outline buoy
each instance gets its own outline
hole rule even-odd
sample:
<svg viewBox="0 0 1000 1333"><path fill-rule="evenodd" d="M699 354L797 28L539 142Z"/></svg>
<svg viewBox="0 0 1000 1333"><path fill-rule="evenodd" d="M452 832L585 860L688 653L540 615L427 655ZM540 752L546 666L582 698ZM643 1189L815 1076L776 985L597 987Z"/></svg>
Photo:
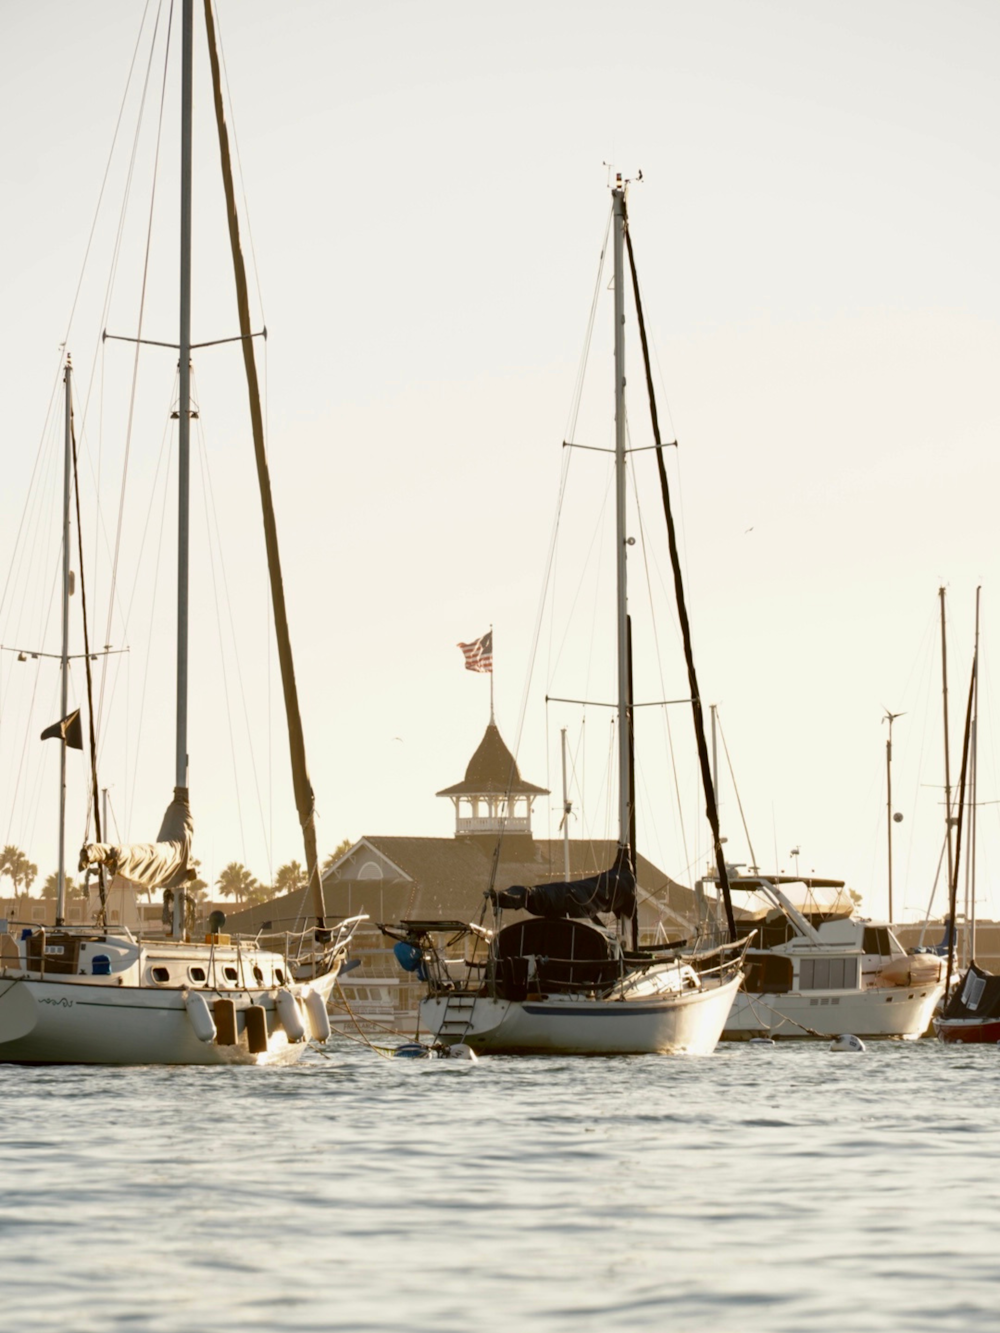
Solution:
<svg viewBox="0 0 1000 1333"><path fill-rule="evenodd" d="M216 1027L204 996L196 992L184 991L184 1002L195 1034L199 1040L206 1043L213 1042L216 1037Z"/></svg>
<svg viewBox="0 0 1000 1333"><path fill-rule="evenodd" d="M774 1039L767 1037L753 1037L749 1039L749 1045L771 1047L775 1045Z"/></svg>
<svg viewBox="0 0 1000 1333"><path fill-rule="evenodd" d="M829 1048L831 1052L864 1052L866 1048L863 1042L856 1036L852 1034L841 1034L832 1041Z"/></svg>
<svg viewBox="0 0 1000 1333"><path fill-rule="evenodd" d="M331 1034L331 1027L325 1002L322 994L315 990L311 990L304 996L304 1007L311 1035L316 1041L325 1042Z"/></svg>
<svg viewBox="0 0 1000 1333"><path fill-rule="evenodd" d="M279 1019L291 1043L297 1043L305 1040L306 1033L299 1008L291 992L285 988L281 988L277 992L275 1004Z"/></svg>

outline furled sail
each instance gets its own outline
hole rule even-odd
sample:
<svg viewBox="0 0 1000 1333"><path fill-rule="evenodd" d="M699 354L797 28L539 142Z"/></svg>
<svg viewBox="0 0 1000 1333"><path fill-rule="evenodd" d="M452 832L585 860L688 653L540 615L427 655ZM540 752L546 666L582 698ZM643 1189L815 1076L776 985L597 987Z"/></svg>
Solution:
<svg viewBox="0 0 1000 1333"><path fill-rule="evenodd" d="M91 866L104 865L110 871L148 889L180 887L195 877L195 870L189 863L193 834L193 822L186 788L174 787L174 798L166 810L156 842L150 843L118 845L102 844L86 844L81 851L79 867L81 872Z"/></svg>
<svg viewBox="0 0 1000 1333"><path fill-rule="evenodd" d="M497 907L515 910L526 910L536 916L551 918L581 918L594 917L601 913L612 913L621 918L630 918L636 906L636 884L634 875L625 857L620 857L614 866L594 876L572 881L547 883L533 886L518 886L492 891Z"/></svg>

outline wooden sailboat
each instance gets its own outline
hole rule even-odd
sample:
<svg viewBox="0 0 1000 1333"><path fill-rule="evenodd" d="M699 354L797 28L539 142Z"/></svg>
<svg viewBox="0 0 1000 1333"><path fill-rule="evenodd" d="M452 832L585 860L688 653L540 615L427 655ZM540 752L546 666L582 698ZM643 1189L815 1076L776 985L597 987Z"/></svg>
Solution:
<svg viewBox="0 0 1000 1333"><path fill-rule="evenodd" d="M211 3L206 0L205 13L216 115L264 523L273 607L290 740L294 785L312 894L313 922L275 949L213 931L201 941L188 938L185 920L185 888L195 876L192 855L193 824L188 789L188 544L191 324L191 236L193 0L182 0L181 199L178 439L179 465L175 768L174 791L155 842L117 846L102 840L93 717L90 707L90 761L96 840L83 848L80 866L99 886L100 908L92 926L76 927L65 924L65 776L67 744L74 744L73 719L67 717L68 616L71 476L75 476L71 367L65 366L65 461L63 527L63 720L57 727L63 750L60 777L60 859L55 929L21 927L6 938L0 961L0 1060L36 1063L147 1064L212 1064L285 1062L297 1059L310 1039L329 1036L326 1003L346 954L356 921L328 922L323 904L313 808L292 660L264 442L243 260L241 251ZM144 889L162 891L172 916L168 938L146 939L108 927L104 884L106 874L119 875ZM89 676L90 652L85 622L85 659Z"/></svg>
<svg viewBox="0 0 1000 1333"><path fill-rule="evenodd" d="M705 797L732 941L735 935L675 535L663 461L640 297L628 227L625 185L619 176L612 194L614 283L616 607L618 754L618 850L613 865L589 879L490 890L493 928L455 921L406 921L382 929L395 940L399 962L426 978L428 991L421 1005L421 1024L443 1045L465 1044L480 1052L585 1054L668 1053L710 1054L718 1042L742 975L739 958L743 945L725 945L697 954L683 948L638 949L635 865L635 824L630 625L627 606L626 447L624 326L627 248L642 345L679 614L684 641ZM462 977L455 978L437 941L446 934L449 945L467 937L469 962ZM512 910L530 915L510 920Z"/></svg>

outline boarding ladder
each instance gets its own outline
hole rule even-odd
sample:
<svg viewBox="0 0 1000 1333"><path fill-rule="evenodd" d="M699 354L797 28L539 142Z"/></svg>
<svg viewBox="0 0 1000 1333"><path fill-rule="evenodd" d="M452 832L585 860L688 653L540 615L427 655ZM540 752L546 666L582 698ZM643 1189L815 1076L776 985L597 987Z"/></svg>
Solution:
<svg viewBox="0 0 1000 1333"><path fill-rule="evenodd" d="M445 1009L437 1035L439 1039L453 1044L462 1041L467 1034L471 1023L477 997L476 993L468 990L453 990L446 993Z"/></svg>

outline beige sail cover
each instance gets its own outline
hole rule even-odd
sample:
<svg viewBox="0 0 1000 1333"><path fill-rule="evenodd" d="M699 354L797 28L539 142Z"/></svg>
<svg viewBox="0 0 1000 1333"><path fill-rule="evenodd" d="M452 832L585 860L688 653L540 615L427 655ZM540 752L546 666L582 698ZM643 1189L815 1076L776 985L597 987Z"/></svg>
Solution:
<svg viewBox="0 0 1000 1333"><path fill-rule="evenodd" d="M195 872L189 863L193 834L193 823L186 788L174 788L174 798L166 810L156 842L123 845L87 844L81 849L79 870L84 871L88 866L105 865L110 871L148 889L179 887L195 877Z"/></svg>

